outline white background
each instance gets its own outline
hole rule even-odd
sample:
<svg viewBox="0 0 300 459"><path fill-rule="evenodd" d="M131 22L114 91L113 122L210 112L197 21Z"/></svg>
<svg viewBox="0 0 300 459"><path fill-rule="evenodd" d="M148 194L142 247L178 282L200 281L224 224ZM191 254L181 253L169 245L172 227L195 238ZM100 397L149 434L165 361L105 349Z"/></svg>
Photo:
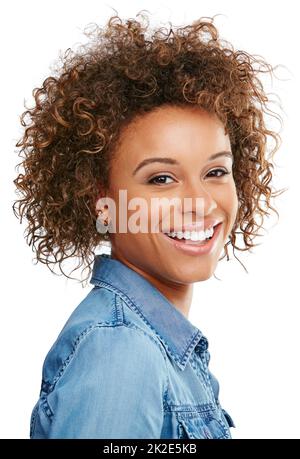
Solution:
<svg viewBox="0 0 300 459"><path fill-rule="evenodd" d="M13 215L11 205L15 198L13 180L16 176L14 168L18 161L15 144L22 132L19 123L19 116L24 109L23 103L32 104L31 92L50 74L50 65L57 59L59 52L86 40L82 30L90 21L103 25L114 12L111 7L115 7L122 18L133 17L143 8L150 10L153 25L169 21L175 26L183 25L199 17L220 14L215 21L222 38L233 42L235 48L262 56L273 65L281 64L285 66L276 74L283 80L266 80L266 88L280 97L284 124L281 134L283 143L276 155L277 176L275 188L288 187L288 191L275 201L276 207L280 213L279 223L275 218L264 225L269 231L258 242L262 243L249 254L236 253L248 270L248 275L236 259L221 261L215 273L222 281L212 278L206 282L196 284L193 303L189 318L209 339L211 355L211 369L220 381L220 401L234 419L236 426L232 433L234 438L300 438L299 411L300 407L299 334L299 191L299 81L298 18L295 1L276 2L256 0L250 2L224 1L134 1L127 2L112 0L108 2L93 0L78 1L56 0L49 2L11 0L1 4L1 168L1 314L1 383L0 398L1 414L0 437L5 438L28 438L30 413L39 393L43 359L70 313L85 296L90 288L54 275L43 265L35 265L32 261L34 254L24 241L23 232L25 228Z"/></svg>

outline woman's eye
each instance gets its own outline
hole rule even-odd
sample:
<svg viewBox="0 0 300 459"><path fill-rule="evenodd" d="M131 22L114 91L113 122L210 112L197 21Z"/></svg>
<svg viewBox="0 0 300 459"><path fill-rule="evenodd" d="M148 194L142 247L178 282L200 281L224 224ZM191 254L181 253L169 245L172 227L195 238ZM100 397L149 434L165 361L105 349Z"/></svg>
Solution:
<svg viewBox="0 0 300 459"><path fill-rule="evenodd" d="M229 175L230 173L229 171L221 169L215 169L211 171L207 175L215 173L217 175L213 175L213 177L222 177L226 175ZM222 174L219 174L220 173Z"/></svg>
<svg viewBox="0 0 300 459"><path fill-rule="evenodd" d="M150 179L148 183L161 184L169 184L164 181L165 178L171 178L169 179L173 180L170 176L166 175L160 175L156 176L151 179Z"/></svg>
<svg viewBox="0 0 300 459"><path fill-rule="evenodd" d="M171 182L167 182L166 179L171 179L169 180L174 181L174 179L168 175L157 175L148 181L148 183L161 185L166 184L173 183ZM214 177L219 178L230 174L230 172L226 170L218 168L211 171L208 174L209 177Z"/></svg>

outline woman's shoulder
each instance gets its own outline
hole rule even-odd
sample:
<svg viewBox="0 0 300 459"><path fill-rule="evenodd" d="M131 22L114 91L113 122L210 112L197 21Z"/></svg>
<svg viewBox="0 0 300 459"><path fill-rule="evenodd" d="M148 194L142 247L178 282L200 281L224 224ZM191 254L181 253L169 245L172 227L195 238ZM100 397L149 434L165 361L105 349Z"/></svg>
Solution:
<svg viewBox="0 0 300 459"><path fill-rule="evenodd" d="M98 356L110 349L123 358L132 358L134 352L143 353L149 359L157 362L160 367L166 358L163 347L155 335L134 312L130 311L118 293L102 287L94 287L78 305L69 318L49 351L44 361L42 378L44 385L54 386L74 359L85 359L101 361Z"/></svg>

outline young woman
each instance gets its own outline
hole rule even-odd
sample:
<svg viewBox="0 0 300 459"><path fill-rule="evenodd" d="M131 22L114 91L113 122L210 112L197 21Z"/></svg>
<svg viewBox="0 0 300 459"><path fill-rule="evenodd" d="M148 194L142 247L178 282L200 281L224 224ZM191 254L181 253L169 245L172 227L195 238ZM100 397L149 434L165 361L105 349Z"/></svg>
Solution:
<svg viewBox="0 0 300 459"><path fill-rule="evenodd" d="M254 246L253 240L261 226L258 222L271 210L270 199L273 195L270 187L272 163L266 154L267 139L274 137L277 151L280 136L265 127L264 113L268 99L257 75L260 71L272 72L271 66L221 40L212 19L202 17L191 25L167 32L163 27L150 32L149 23L131 19L124 21L114 15L103 28L97 27L90 33L91 41L76 52L67 51L56 76L51 76L34 92L35 107L23 113L22 122L27 129L17 145L25 155L22 173L13 181L23 196L14 205L15 215L28 218L28 237L36 250L38 260L50 266L57 263L64 274L63 263L67 258L78 257L81 265L89 269L91 290L74 311L48 353L44 362L40 395L32 413L30 438L231 438L230 429L235 424L219 402L219 384L209 369L208 339L188 319L194 283L207 280L213 275L223 249L228 258L228 244L239 250L247 250ZM95 250L104 240L112 248L109 253L95 255ZM243 235L243 248L235 245L238 232ZM24 122L25 114L30 116L29 125Z"/></svg>

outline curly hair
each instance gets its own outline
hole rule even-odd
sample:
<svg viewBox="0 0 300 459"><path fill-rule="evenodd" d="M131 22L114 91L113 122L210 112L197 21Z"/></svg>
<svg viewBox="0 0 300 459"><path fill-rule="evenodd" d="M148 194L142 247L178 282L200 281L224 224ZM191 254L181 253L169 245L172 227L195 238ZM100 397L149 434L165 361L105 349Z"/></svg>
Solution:
<svg viewBox="0 0 300 459"><path fill-rule="evenodd" d="M95 204L100 189L108 189L110 165L121 137L122 129L136 117L165 104L185 106L195 104L218 116L230 138L234 160L233 172L239 204L237 217L229 239L234 250L249 250L255 245L253 241L270 209L279 214L269 202L277 193L271 187L273 165L270 161L282 141L279 133L268 129L263 116L268 113L280 120L282 119L266 106L270 101L258 76L260 72L273 74L274 68L262 58L234 48L229 42L221 40L213 18L203 17L184 27L151 29L144 9L133 19L122 20L117 14L111 17L103 29L93 22L89 31L87 26L84 32L91 40L75 52L69 48L60 57L53 76L46 77L41 88L33 88L35 106L24 111L20 118L25 133L16 145L23 160L16 167L24 167L14 182L22 197L13 203L13 212L22 221L24 215L28 221L26 241L36 253L36 260L46 264L52 272L51 265L58 265L62 274L69 277L61 267L65 259L78 256L79 265L89 269L95 254L94 250L104 237L95 228L96 217ZM271 138L276 142L267 158L267 141ZM236 236L239 232L243 237L243 247L236 246ZM224 248L228 260L227 243Z"/></svg>

